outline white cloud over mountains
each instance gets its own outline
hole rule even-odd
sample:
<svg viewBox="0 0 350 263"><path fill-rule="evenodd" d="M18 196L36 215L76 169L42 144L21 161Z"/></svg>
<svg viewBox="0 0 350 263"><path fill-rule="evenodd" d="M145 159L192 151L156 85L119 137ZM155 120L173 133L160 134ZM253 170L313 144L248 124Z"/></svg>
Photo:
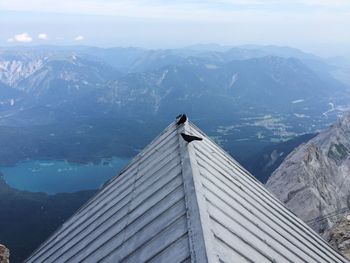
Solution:
<svg viewBox="0 0 350 263"><path fill-rule="evenodd" d="M25 32L24 33L18 34L15 35L7 40L9 42L25 43L29 43L33 41L33 37L29 34ZM37 38L40 40L46 40L48 39L48 35L45 33L41 33L37 35Z"/></svg>
<svg viewBox="0 0 350 263"><path fill-rule="evenodd" d="M34 40L32 36L29 34L25 32L23 33L14 35L13 37L7 39L7 42L13 43L17 42L18 43L29 43L33 41ZM37 35L37 39L40 40L44 41L45 40L49 40L48 34L44 33L40 33ZM85 39L83 35L78 35L72 39L74 40L72 41L82 41ZM58 40L62 40L65 38L61 37L57 37L54 39Z"/></svg>
<svg viewBox="0 0 350 263"><path fill-rule="evenodd" d="M43 40L47 40L48 39L48 35L45 33L42 33L38 34L38 39Z"/></svg>
<svg viewBox="0 0 350 263"><path fill-rule="evenodd" d="M84 36L80 35L78 36L77 36L73 39L76 41L80 41L84 40Z"/></svg>
<svg viewBox="0 0 350 263"><path fill-rule="evenodd" d="M28 43L33 41L33 38L27 33L20 33L22 34L18 34L14 36L13 37L8 39L8 42L15 42L24 43Z"/></svg>

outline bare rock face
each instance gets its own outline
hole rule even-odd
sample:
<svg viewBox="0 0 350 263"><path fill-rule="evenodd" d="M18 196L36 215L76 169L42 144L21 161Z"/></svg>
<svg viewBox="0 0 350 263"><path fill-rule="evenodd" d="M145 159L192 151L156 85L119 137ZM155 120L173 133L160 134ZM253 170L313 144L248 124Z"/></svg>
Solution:
<svg viewBox="0 0 350 263"><path fill-rule="evenodd" d="M337 250L350 260L350 215L346 215L348 216L344 217L330 228L330 229L325 232L324 236L327 241Z"/></svg>
<svg viewBox="0 0 350 263"><path fill-rule="evenodd" d="M10 252L9 251L5 246L0 244L0 263L9 263Z"/></svg>
<svg viewBox="0 0 350 263"><path fill-rule="evenodd" d="M292 152L272 175L266 184L267 188L289 208L315 230L321 234L332 227L344 214L338 212L350 208L350 113L340 119L327 130L318 135L305 144L301 145Z"/></svg>

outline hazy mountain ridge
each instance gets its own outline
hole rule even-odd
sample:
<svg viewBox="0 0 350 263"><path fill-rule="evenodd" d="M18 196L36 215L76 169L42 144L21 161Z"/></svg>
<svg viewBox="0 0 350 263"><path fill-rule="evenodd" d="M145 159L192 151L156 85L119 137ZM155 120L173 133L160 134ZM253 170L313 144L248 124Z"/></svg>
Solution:
<svg viewBox="0 0 350 263"><path fill-rule="evenodd" d="M221 105L221 112L228 111L234 112L241 111L243 103L246 108L253 107L257 110L264 109L266 113L281 112L296 112L306 115L308 111L319 110L327 111L330 102L338 103L337 96L339 92L346 92L345 87L338 83L332 86L332 89L311 70L298 60L289 58L269 57L255 58L246 60L232 61L225 63L212 63L204 59L190 57L180 64L168 66L158 70L141 73L135 73L129 74L114 82L108 90L111 90L102 101L115 103L120 107L125 106L132 107L133 104L144 105L151 112L155 113L169 110L169 106L173 105L197 116L201 114L210 114L218 116L217 107L210 107L215 101ZM210 108L202 108L201 112L195 111L201 107L197 103L206 104ZM293 101L306 102L302 105L293 105ZM278 100L270 100L274 96L278 97ZM305 103L309 109L303 111ZM264 104L269 101L269 105Z"/></svg>
<svg viewBox="0 0 350 263"><path fill-rule="evenodd" d="M310 223L315 230L322 233L331 227L343 214L339 212L350 208L350 180L349 176L350 168L350 114L347 114L339 120L327 130L318 135L305 144L301 145L292 152L272 175L265 186L272 192L294 212L305 221ZM326 216L335 213L335 215L330 217Z"/></svg>
<svg viewBox="0 0 350 263"><path fill-rule="evenodd" d="M259 141L266 145L272 140L285 140L297 135L314 132L325 127L347 108L349 93L347 87L327 75L320 75L308 67L303 61L308 60L318 61L318 58L294 49L271 47L254 47L230 48L220 51L184 49L168 50L146 50L135 48L114 48L106 49L87 47L51 47L0 49L0 63L9 65L9 61L15 61L16 68L11 71L11 67L1 67L0 88L4 95L0 95L0 125L8 127L29 127L35 125L53 126L62 122L74 123L74 119L91 126L92 120L124 119L169 121L180 112L185 112L204 125L209 121L207 132L214 136L228 149L234 148L245 140ZM127 148L137 148L141 147L132 142ZM36 61L34 67L29 61ZM293 54L298 58L290 58ZM68 130L74 129L68 126Z"/></svg>
<svg viewBox="0 0 350 263"><path fill-rule="evenodd" d="M73 52L69 55L61 54L59 56L51 53L45 54L38 58L32 59L24 55L19 55L14 59L9 59L0 55L0 79L2 82L10 87L30 93L41 92L49 86L47 82L53 81L55 79L74 83L75 82L82 82L86 85L94 85L105 82L114 78L118 77L119 73L110 66L101 62L99 62L82 57ZM34 50L33 57L36 57Z"/></svg>

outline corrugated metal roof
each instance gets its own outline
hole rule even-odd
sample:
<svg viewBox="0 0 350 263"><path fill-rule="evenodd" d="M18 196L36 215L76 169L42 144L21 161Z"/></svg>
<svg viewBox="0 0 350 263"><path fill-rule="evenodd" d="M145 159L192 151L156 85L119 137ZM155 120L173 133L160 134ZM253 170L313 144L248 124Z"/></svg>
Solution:
<svg viewBox="0 0 350 263"><path fill-rule="evenodd" d="M287 209L275 198L252 176L208 137L190 122L177 126L174 122L135 158L127 167L66 222L43 244L25 262L188 262L348 262L303 222ZM203 141L185 142L180 135L182 133L203 137Z"/></svg>

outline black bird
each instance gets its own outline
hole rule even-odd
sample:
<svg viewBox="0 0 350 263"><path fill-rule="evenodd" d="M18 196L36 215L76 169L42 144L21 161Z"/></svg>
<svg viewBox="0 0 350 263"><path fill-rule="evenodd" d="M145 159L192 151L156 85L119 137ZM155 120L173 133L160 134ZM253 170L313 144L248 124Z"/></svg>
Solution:
<svg viewBox="0 0 350 263"><path fill-rule="evenodd" d="M177 121L177 123L175 124L180 125L186 122L187 121L187 117L186 114L182 114L176 117Z"/></svg>
<svg viewBox="0 0 350 263"><path fill-rule="evenodd" d="M199 137L191 135L186 135L188 134L181 133L182 138L187 142L189 143L196 140L197 141L202 141L203 139Z"/></svg>

